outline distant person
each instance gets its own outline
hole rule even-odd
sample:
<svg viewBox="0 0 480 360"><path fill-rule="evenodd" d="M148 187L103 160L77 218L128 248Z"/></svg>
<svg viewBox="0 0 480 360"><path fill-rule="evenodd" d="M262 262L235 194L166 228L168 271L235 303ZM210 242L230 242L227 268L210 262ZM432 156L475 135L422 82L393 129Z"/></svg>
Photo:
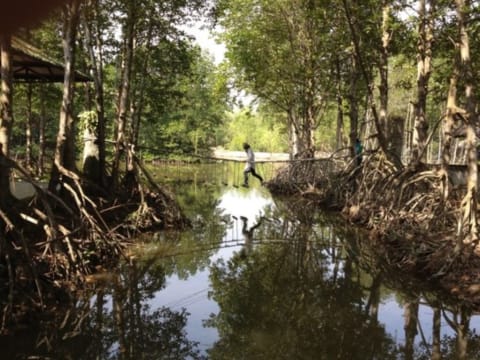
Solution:
<svg viewBox="0 0 480 360"><path fill-rule="evenodd" d="M357 166L360 166L362 162L362 158L363 146L360 140L361 139L356 138L354 146L354 150Z"/></svg>
<svg viewBox="0 0 480 360"><path fill-rule="evenodd" d="M247 160L245 168L243 174L244 172L244 182L242 186L247 187L248 187L249 173L252 173L253 176L259 179L262 185L263 185L263 178L255 172L255 156L249 144L244 142L243 147L247 155Z"/></svg>

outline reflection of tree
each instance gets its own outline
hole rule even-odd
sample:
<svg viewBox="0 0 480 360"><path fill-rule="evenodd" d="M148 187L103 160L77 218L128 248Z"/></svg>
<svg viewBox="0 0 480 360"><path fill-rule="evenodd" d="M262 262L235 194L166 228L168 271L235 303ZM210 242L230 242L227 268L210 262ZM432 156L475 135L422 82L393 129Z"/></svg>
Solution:
<svg viewBox="0 0 480 360"><path fill-rule="evenodd" d="M148 306L143 306L136 315L129 318L123 323L117 322L112 331L107 338L111 338L110 350L119 340L119 346L118 350L112 353L104 354L99 358L118 359L195 359L200 358L196 349L197 343L193 342L187 340L185 331L183 330L186 324L188 314L183 310L180 312L174 312L167 308L163 307L155 311L151 312ZM124 309L117 307L115 312L122 312L130 309Z"/></svg>
<svg viewBox="0 0 480 360"><path fill-rule="evenodd" d="M469 330L472 308L473 304L466 302L438 289L434 282L426 281L421 276L417 278L410 273L401 272L401 264L384 261L389 255L376 248L375 242L371 242L354 229L336 224L335 228L337 234L343 239L349 239L345 242L347 251L351 254L360 270L369 274L373 279L370 289L370 296L366 306L369 310L371 300L375 298L378 306L381 285L386 289L394 289L404 308L404 320L405 344L401 348L402 358L415 360L466 359L480 359L480 337ZM425 337L419 315L419 303L431 307L433 315L432 322L431 337ZM446 327L454 331L455 336L446 336L441 340L442 317L448 326ZM370 310L371 316L376 316L375 312ZM447 312L453 314L447 316Z"/></svg>
<svg viewBox="0 0 480 360"><path fill-rule="evenodd" d="M405 325L404 323L405 337L405 343L404 356L405 360L414 360L414 340L418 332L417 329L418 320L419 300L415 299L407 302L404 306L404 317Z"/></svg>
<svg viewBox="0 0 480 360"><path fill-rule="evenodd" d="M257 245L248 257L236 255L227 263L220 261L212 268L211 279L213 288L211 295L219 304L220 312L208 321L208 325L217 327L220 338L209 353L212 359L395 359L398 353L391 338L385 332L366 312L363 303L363 289L357 279L352 260L347 255L341 261L338 253L334 251L338 264L337 271L329 271L332 258L325 254L331 254L332 237L319 238L324 234L313 225L312 215L297 213L293 218L284 217L281 224L272 222L262 227L262 235L269 239L285 239L285 241L267 245ZM343 267L343 274L338 270Z"/></svg>
<svg viewBox="0 0 480 360"><path fill-rule="evenodd" d="M433 317L432 336L432 351L431 360L439 360L442 358L441 353L440 339L441 329L441 312L439 308L438 307L434 307Z"/></svg>
<svg viewBox="0 0 480 360"><path fill-rule="evenodd" d="M436 360L436 359L451 360L467 360L480 359L480 334L463 327L464 332L460 337L457 329L455 336L451 336L445 335L438 343L438 349L434 345L431 352L423 343L417 350L417 355L414 359L423 360L431 359Z"/></svg>
<svg viewBox="0 0 480 360"><path fill-rule="evenodd" d="M480 358L480 336L470 330L471 310L465 306L459 305L454 307L450 315L443 311L443 317L455 333L456 337L444 337L441 344L443 359L454 359L463 360Z"/></svg>
<svg viewBox="0 0 480 360"><path fill-rule="evenodd" d="M53 314L49 313L49 321L42 320L43 316L33 317L30 321L31 332L20 334L16 333L14 338L23 345L14 348L5 346L12 338L6 336L0 337L0 346L2 346L2 358L108 359L201 359L196 343L188 340L184 329L186 325L188 313L184 310L177 312L163 306L153 310L147 302L155 293L164 287L165 277L163 267L149 263L144 266L126 266L119 274L106 276L104 280L108 285L112 285L110 295L107 288L99 288L95 290L95 295L92 299L87 293L80 297L68 307L55 307Z"/></svg>
<svg viewBox="0 0 480 360"><path fill-rule="evenodd" d="M163 255L163 265L167 274L171 274L175 273L179 278L184 279L207 267L209 263L209 259L220 247L228 225L228 220L219 207L219 196L218 189L206 186L202 187L201 191L196 191L196 182L189 184L183 184L181 189L177 189L177 198L183 210L184 208L187 216L191 221L193 227L188 231L181 234L175 233L166 235L166 242L175 243L175 248L172 254L181 254L182 256L169 257L169 253Z"/></svg>
<svg viewBox="0 0 480 360"><path fill-rule="evenodd" d="M188 340L184 328L186 324L188 314L183 310L179 312L174 312L164 307L152 311L146 300L153 298L155 292L164 287L165 273L163 267L157 263L148 263L143 266L132 265L127 267L114 286L112 300L113 309L111 313L107 313L107 320L110 325L102 338L107 339L108 346L101 346L111 350L114 345L118 343L118 350L104 358L120 359L184 359L188 358L195 359L199 357L196 343Z"/></svg>

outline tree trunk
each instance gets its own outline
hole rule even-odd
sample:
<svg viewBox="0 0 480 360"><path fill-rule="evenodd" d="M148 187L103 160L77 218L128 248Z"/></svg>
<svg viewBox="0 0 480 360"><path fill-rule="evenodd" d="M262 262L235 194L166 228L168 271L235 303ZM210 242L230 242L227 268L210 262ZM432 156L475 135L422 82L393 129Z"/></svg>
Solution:
<svg viewBox="0 0 480 360"><path fill-rule="evenodd" d="M428 124L426 117L426 109L428 90L428 85L431 72L433 32L433 24L435 9L435 0L430 0L430 6L428 11L426 6L427 0L420 0L418 4L419 19L418 32L419 38L417 46L417 101L415 105L415 115L413 131L411 164L416 167L424 158L424 152L426 144Z"/></svg>
<svg viewBox="0 0 480 360"><path fill-rule="evenodd" d="M344 125L344 115L343 106L342 81L340 60L337 58L335 62L336 72L336 83L337 81L336 88L337 111L336 132L336 139L335 150L339 151L338 150L344 147L343 141Z"/></svg>
<svg viewBox="0 0 480 360"><path fill-rule="evenodd" d="M389 115L388 118L389 130L387 134L390 140L389 143L389 151L394 154L396 158L400 159L402 158L402 154L404 142L404 135L403 137L405 126L405 120L402 116Z"/></svg>
<svg viewBox="0 0 480 360"><path fill-rule="evenodd" d="M91 62L90 66L92 71L95 89L95 105L97 116L97 127L96 132L97 136L98 156L98 169L100 177L100 184L105 187L108 187L106 176L106 163L105 156L106 152L105 145L105 111L104 107L103 62L103 45L99 25L99 4L98 0L92 0L85 9L83 20L83 27L85 32L87 51ZM97 25L95 30L92 25L94 18ZM89 14L90 10L93 14Z"/></svg>
<svg viewBox="0 0 480 360"><path fill-rule="evenodd" d="M26 157L25 161L28 169L32 170L33 167L32 150L33 143L32 138L32 126L33 122L32 113L32 84L27 84L27 98L26 127L25 131L26 143Z"/></svg>
<svg viewBox="0 0 480 360"><path fill-rule="evenodd" d="M402 168L403 166L400 160L389 151L387 140L382 123L382 116L386 116L387 109L385 105L383 109L383 115L379 117L374 101L373 102L374 97L373 93L374 85L373 77L370 70L367 69L363 60L360 45L360 39L359 39L349 5L347 0L343 0L343 5L347 19L347 21L352 39L355 56L359 69L363 76L367 85L367 93L371 103L370 107L372 114L376 130L376 137L381 148L388 160L389 160L398 168ZM381 63L380 67L381 75L384 79L382 81L388 80L388 75L386 78L389 69L384 67L388 64L388 60L384 58L388 54L388 50L386 47L381 56ZM381 97L384 98L380 101L385 104L388 103L388 93L381 89ZM390 36L387 31L382 40L384 43L390 41ZM384 4L384 14L389 14L389 7ZM388 91L388 82L381 84L381 88L387 86Z"/></svg>
<svg viewBox="0 0 480 360"><path fill-rule="evenodd" d="M391 36L389 31L390 31L389 25L390 19L390 7L388 1L383 1L382 18L382 41L379 62L379 72L380 76L379 95L380 100L379 115L379 122L381 127L381 131L385 134L389 134L388 113L388 72L389 45ZM391 139L388 139L389 144Z"/></svg>
<svg viewBox="0 0 480 360"><path fill-rule="evenodd" d="M126 136L127 118L129 96L134 52L135 24L136 19L135 10L135 0L130 0L128 9L127 20L124 32L124 36L125 46L123 59L124 59L121 84L118 96L119 96L117 117L116 124L116 139L114 159L112 167L112 177L114 188L118 186L119 169L121 156L125 151L125 147L129 145L125 143Z"/></svg>
<svg viewBox="0 0 480 360"><path fill-rule="evenodd" d="M316 85L315 80L313 77L314 72L312 68L310 57L308 59L308 68L307 73L312 75L306 80L306 98L304 99L305 103L304 133L303 136L304 140L305 156L308 157L314 157L315 151L315 130L317 126L317 119L319 111L319 100L320 96L316 93L315 89Z"/></svg>
<svg viewBox="0 0 480 360"><path fill-rule="evenodd" d="M143 60L140 69L134 69L133 71L136 76L137 81L135 83L133 94L134 94L131 107L132 129L131 142L134 146L138 145L141 121L141 117L144 106L144 96L148 71L149 71L149 63L151 59L152 41L152 36L154 28L154 23L153 19L155 18L154 9L152 8L149 15L149 19L148 30L146 35L145 52Z"/></svg>
<svg viewBox="0 0 480 360"><path fill-rule="evenodd" d="M477 184L478 173L476 143L476 129L478 121L478 117L476 111L476 103L473 92L473 78L469 47L469 38L466 26L468 22L468 15L469 9L464 0L456 0L456 12L460 37L457 41L456 46L459 50L455 57L455 61L451 77L447 101L447 108L444 126L444 146L442 158L442 166L444 189L444 198L448 197L448 166L450 162L452 131L456 119L460 119L465 127L468 171L467 184L467 192L463 199L461 204L463 212L462 216L459 216L457 230L457 241L455 249L457 253L462 249L464 243L470 243L477 240L478 236L476 208ZM465 90L466 110L457 107L456 102L457 84L460 77L465 81ZM479 252L478 244L474 252Z"/></svg>
<svg viewBox="0 0 480 360"><path fill-rule="evenodd" d="M350 134L349 134L351 157L353 158L356 156L354 146L357 138L360 138L359 134L358 123L359 116L358 109L358 89L359 71L357 62L356 58L352 53L351 60L351 68L349 85L348 94L349 110L350 128Z"/></svg>
<svg viewBox="0 0 480 360"><path fill-rule="evenodd" d="M144 104L144 100L145 86L148 68L148 64L150 59L148 53L145 57L145 59L141 70L139 76L136 77L140 79L139 85L135 87L137 91L134 92L134 100L132 100L131 109L132 128L131 141L130 141L134 146L138 145L141 123L141 117L143 112Z"/></svg>
<svg viewBox="0 0 480 360"><path fill-rule="evenodd" d="M10 156L10 137L13 124L13 108L12 110L13 88L12 57L11 50L11 37L8 35L0 35L0 60L1 68L0 72L1 78L1 86L0 109L1 113L0 122L0 206L3 207L7 206L12 197L10 190L10 168L5 158Z"/></svg>
<svg viewBox="0 0 480 360"><path fill-rule="evenodd" d="M468 170L467 188L467 192L462 201L463 209L463 222L462 226L467 226L468 232L464 242L469 243L478 240L477 217L477 184L478 172L476 142L476 129L478 125L478 116L476 110L476 100L474 94L474 79L472 66L470 57L469 36L467 30L467 26L469 19L470 5L463 0L455 0L459 25L460 37L460 45L461 75L465 82L466 113L464 117L466 124L466 150ZM480 252L480 245L478 245L476 251Z"/></svg>
<svg viewBox="0 0 480 360"><path fill-rule="evenodd" d="M306 87L305 107L304 130L304 141L305 155L308 157L314 157L315 153L315 130L317 127L317 120L319 112L320 102L319 98L321 98L316 91L316 83L314 74L315 72L312 57L312 50L309 48L306 63L307 72Z"/></svg>
<svg viewBox="0 0 480 360"><path fill-rule="evenodd" d="M290 146L289 146L291 154L290 159L296 158L299 153L300 149L299 145L298 134L297 126L294 113L293 114L293 110L290 109L288 112L288 117L287 115L288 120L289 140Z"/></svg>
<svg viewBox="0 0 480 360"><path fill-rule="evenodd" d="M44 174L44 169L45 147L46 147L45 138L46 112L46 105L45 96L43 90L40 93L40 107L41 105L39 124L39 146L38 163L37 168L38 166L38 174L41 178Z"/></svg>
<svg viewBox="0 0 480 360"><path fill-rule="evenodd" d="M452 132L455 120L454 119L456 112L457 85L459 73L458 64L457 60L450 78L449 88L447 98L447 102L446 113L443 124L443 139L442 162L442 173L443 195L443 199L447 200L449 193L448 168L450 163L452 138Z"/></svg>
<svg viewBox="0 0 480 360"><path fill-rule="evenodd" d="M63 44L65 67L63 94L57 138L54 159L54 166L52 166L52 172L49 189L53 191L56 185L59 181L60 173L72 175L76 168L75 163L75 141L73 109L74 85L74 70L76 47L76 42L77 28L79 16L79 8L80 0L75 0L64 7L64 19Z"/></svg>

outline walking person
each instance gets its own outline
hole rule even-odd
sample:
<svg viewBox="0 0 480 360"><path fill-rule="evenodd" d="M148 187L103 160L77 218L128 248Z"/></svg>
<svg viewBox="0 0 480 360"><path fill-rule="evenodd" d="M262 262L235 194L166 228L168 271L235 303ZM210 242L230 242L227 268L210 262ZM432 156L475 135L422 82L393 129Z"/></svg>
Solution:
<svg viewBox="0 0 480 360"><path fill-rule="evenodd" d="M247 160L245 168L243 174L244 172L244 182L242 186L247 187L248 187L248 181L249 173L250 173L255 177L259 179L262 185L263 185L263 179L260 175L256 173L255 168L255 156L249 144L244 142L243 147L247 155Z"/></svg>

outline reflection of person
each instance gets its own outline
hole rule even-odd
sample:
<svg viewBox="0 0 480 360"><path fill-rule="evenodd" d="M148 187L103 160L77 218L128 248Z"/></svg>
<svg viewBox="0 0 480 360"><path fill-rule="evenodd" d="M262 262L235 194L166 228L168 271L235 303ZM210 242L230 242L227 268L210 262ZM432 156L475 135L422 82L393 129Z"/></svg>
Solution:
<svg viewBox="0 0 480 360"><path fill-rule="evenodd" d="M362 155L363 147L361 141L357 138L354 145L354 149L356 160L357 166L360 166L362 161Z"/></svg>
<svg viewBox="0 0 480 360"><path fill-rule="evenodd" d="M263 178L255 172L255 156L249 144L244 142L243 147L247 155L247 160L246 165L244 171L244 181L243 185L244 187L248 187L248 174L251 173L255 177L259 179L262 184L263 184Z"/></svg>
<svg viewBox="0 0 480 360"><path fill-rule="evenodd" d="M254 230L258 228L261 224L264 218L262 216L260 219L255 225L250 228L248 228L248 219L243 216L239 216L242 221L242 233L244 240L244 246L242 250L242 255L248 255L250 254L252 250L252 246Z"/></svg>

